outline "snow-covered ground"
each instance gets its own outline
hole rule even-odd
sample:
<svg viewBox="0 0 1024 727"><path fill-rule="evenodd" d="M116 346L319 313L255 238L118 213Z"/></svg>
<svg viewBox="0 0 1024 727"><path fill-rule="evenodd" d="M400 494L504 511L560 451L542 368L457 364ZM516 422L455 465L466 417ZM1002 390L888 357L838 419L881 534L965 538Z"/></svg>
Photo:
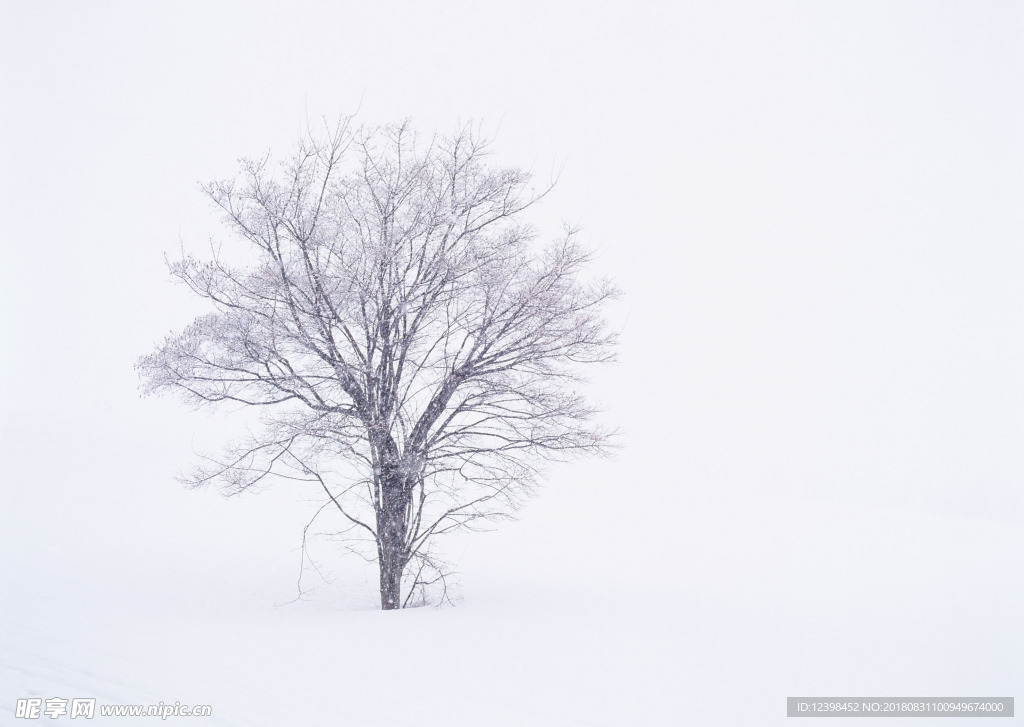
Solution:
<svg viewBox="0 0 1024 727"><path fill-rule="evenodd" d="M1023 542L1014 524L802 500L735 503L704 497L668 513L630 502L594 467L591 482L552 483L518 523L451 544L460 557L463 602L459 606L386 613L375 610L373 575L350 564L335 569L330 586L306 575L314 594L293 604L298 558L288 520L301 518L303 507L272 491L245 501L203 501L178 508L178 520L111 530L114 513L88 543L74 544L73 509L38 513L38 537L13 559L5 559L0 604L0 715L10 725L17 698L95 697L99 704L211 704L215 725L560 725L784 724L786 696L1013 696L1022 676L1019 577L1012 572ZM119 717L99 723L132 724Z"/></svg>

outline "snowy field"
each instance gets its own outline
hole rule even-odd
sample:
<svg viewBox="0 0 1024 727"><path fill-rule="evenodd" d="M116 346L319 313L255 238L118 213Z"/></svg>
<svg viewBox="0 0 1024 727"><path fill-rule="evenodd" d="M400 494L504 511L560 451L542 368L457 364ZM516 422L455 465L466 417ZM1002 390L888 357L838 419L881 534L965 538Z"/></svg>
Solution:
<svg viewBox="0 0 1024 727"><path fill-rule="evenodd" d="M105 704L210 703L216 725L560 725L784 724L786 695L1013 695L1020 682L1020 587L1005 570L1021 547L1020 529L953 518L830 506L748 508L708 503L675 521L655 515L662 532L611 543L605 525L624 515L610 508L588 507L588 516L605 515L567 533L556 524L586 486L551 496L522 522L476 542L463 559L463 602L459 607L383 613L375 609L373 588L351 573L306 602L274 607L294 597L294 561L257 539L240 537L253 550L211 560L208 552L157 548L161 535L133 538L103 553L83 551L72 543L38 544L29 569L5 573L0 702L7 725L17 698L93 696ZM201 520L188 539L217 538L219 526ZM226 516L239 528L251 513ZM268 526L282 540L285 529Z"/></svg>
<svg viewBox="0 0 1024 727"><path fill-rule="evenodd" d="M0 5L2 163L0 297L0 726L77 721L16 718L18 699L95 698L98 705L178 703L213 707L195 723L240 727L787 725L786 697L1024 697L1024 268L1023 7L1016 3L540 3L528 6L305 4L53 3ZM595 374L591 391L623 435L614 458L556 466L516 521L444 544L460 573L458 606L380 613L374 572L322 539L313 548L327 581L306 569L304 598L295 602L302 528L315 508L307 493L282 486L232 499L179 487L173 476L239 428L238 414L194 413L168 399L139 399L133 362L203 310L168 278L162 255L201 249L218 230L195 182L232 175L238 156L290 150L306 121L358 109L368 123L412 117L423 131L481 118L497 133L496 158L562 177L536 221L554 231L568 219L598 252L593 272L613 276L626 293L612 315L622 334L620 363ZM85 724L155 724L155 718L97 717Z"/></svg>
<svg viewBox="0 0 1024 727"><path fill-rule="evenodd" d="M1018 523L796 499L688 497L636 483L637 499L622 499L621 466L592 465L552 483L514 525L450 544L461 557L461 605L386 613L376 610L373 574L350 563L333 569L330 586L306 573L307 599L294 604L299 531L308 506L276 491L225 502L210 493L183 493L131 479L106 500L68 486L60 499L22 506L16 493L7 497L15 512L31 513L31 529L6 512L5 533L19 532L18 542L6 542L0 637L0 720L10 725L17 698L91 696L101 704L209 703L216 725L561 725L784 724L786 696L1012 696L1021 681L1020 579L1013 572L1023 545ZM94 434L60 449L69 454L40 468L41 455L11 453L20 480L59 487L61 481L104 481L105 457L115 452L144 473L148 466L132 458L133 441L102 451ZM655 508L643 500L644 491L660 496ZM119 717L110 724L151 723Z"/></svg>

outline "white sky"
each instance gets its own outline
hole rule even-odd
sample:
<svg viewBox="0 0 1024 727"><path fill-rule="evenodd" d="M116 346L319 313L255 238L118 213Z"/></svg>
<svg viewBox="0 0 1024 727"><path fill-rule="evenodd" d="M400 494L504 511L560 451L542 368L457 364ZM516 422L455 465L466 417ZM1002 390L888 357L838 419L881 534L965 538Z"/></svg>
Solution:
<svg viewBox="0 0 1024 727"><path fill-rule="evenodd" d="M693 503L817 500L1019 524L1024 457L1024 87L1024 6L1015 2L324 3L176 2L3 3L0 12L0 105L3 255L0 372L4 546L31 569L72 550L97 563L128 539L144 548L234 549L292 547L299 514L279 523L270 505L222 503L212 494L183 493L171 479L218 425L169 401L138 399L133 361L201 310L167 278L162 254L203 244L217 229L196 182L233 175L237 156L289 150L308 119L356 111L371 124L411 116L424 132L476 118L498 133L498 160L532 167L542 180L564 165L561 183L538 219L555 233L563 220L583 225L587 241L602 253L594 271L614 275L627 294L613 313L624 334L620 365L595 377L595 392L625 433L623 453L613 462L563 469L533 507L537 522L585 532L618 513L637 528L670 528ZM271 532L256 544L249 517ZM592 495L597 500L569 519L565 513ZM181 534L183 519L200 535Z"/></svg>

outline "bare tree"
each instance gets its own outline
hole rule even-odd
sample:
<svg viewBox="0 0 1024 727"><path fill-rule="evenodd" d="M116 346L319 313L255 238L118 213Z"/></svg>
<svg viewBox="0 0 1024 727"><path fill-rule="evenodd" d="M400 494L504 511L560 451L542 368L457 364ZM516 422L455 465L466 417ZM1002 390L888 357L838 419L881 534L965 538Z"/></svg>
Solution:
<svg viewBox="0 0 1024 727"><path fill-rule="evenodd" d="M188 255L169 264L171 273L214 308L138 362L144 393L174 391L193 405L232 402L263 408L260 432L197 469L186 480L195 486L217 481L232 495L274 476L309 480L321 488L326 509L336 511L349 536L363 536L376 548L382 609L400 608L425 598L431 584L445 592L446 568L431 547L437 536L509 514L535 484L544 460L603 451L609 433L593 423L594 410L577 391L582 364L611 360L615 336L608 331L600 311L616 291L608 281L581 282L579 273L589 258L570 231L548 246L539 246L523 214L547 192L531 193L527 172L488 164L489 143L469 126L421 145L408 123L376 129L355 128L348 118L322 135L308 133L294 155L278 165L268 157L243 161L237 178L204 186L204 192L222 212L228 229L247 243L251 255L234 264L215 246L205 262Z"/></svg>

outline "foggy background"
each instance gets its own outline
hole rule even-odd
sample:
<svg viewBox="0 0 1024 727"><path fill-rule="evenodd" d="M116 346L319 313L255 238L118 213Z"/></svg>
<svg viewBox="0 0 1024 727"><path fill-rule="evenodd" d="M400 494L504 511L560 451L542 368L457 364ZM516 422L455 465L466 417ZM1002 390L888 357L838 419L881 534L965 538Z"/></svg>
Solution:
<svg viewBox="0 0 1024 727"><path fill-rule="evenodd" d="M192 412L172 399L139 398L133 362L205 309L167 276L163 255L203 249L221 230L197 183L233 176L239 156L289 153L307 124L350 112L369 125L410 117L424 135L475 119L496 137L494 161L533 169L539 184L560 177L533 220L552 237L572 222L598 255L590 271L615 278L625 294L610 313L622 336L619 365L594 371L590 390L623 433L615 458L556 467L515 524L446 544L461 573L461 609L418 613L397 628L449 634L430 643L461 665L432 694L484 693L466 724L524 708L512 724L674 724L696 713L706 725L778 720L787 696L1013 696L1024 675L1021 503L1024 444L1024 7L1013 2L551 3L6 3L0 5L1 184L0 441L0 632L8 676L33 663L0 697L3 714L36 682L42 696L83 696L69 664L98 659L139 702L208 700L226 721L230 698L276 701L225 676L230 668L279 658L257 649L264 620L349 620L374 633L375 574L322 543L317 554L335 579L308 602L274 608L295 596L301 529L315 508L287 485L226 501L215 491L186 492L172 476L232 433L233 417ZM208 660L173 651L174 643L195 633L224 647ZM748 710L741 717L719 714L713 701L731 698ZM302 698L315 702L343 687L333 680ZM393 724L366 707L363 724ZM137 648L142 643L162 644L164 657Z"/></svg>

